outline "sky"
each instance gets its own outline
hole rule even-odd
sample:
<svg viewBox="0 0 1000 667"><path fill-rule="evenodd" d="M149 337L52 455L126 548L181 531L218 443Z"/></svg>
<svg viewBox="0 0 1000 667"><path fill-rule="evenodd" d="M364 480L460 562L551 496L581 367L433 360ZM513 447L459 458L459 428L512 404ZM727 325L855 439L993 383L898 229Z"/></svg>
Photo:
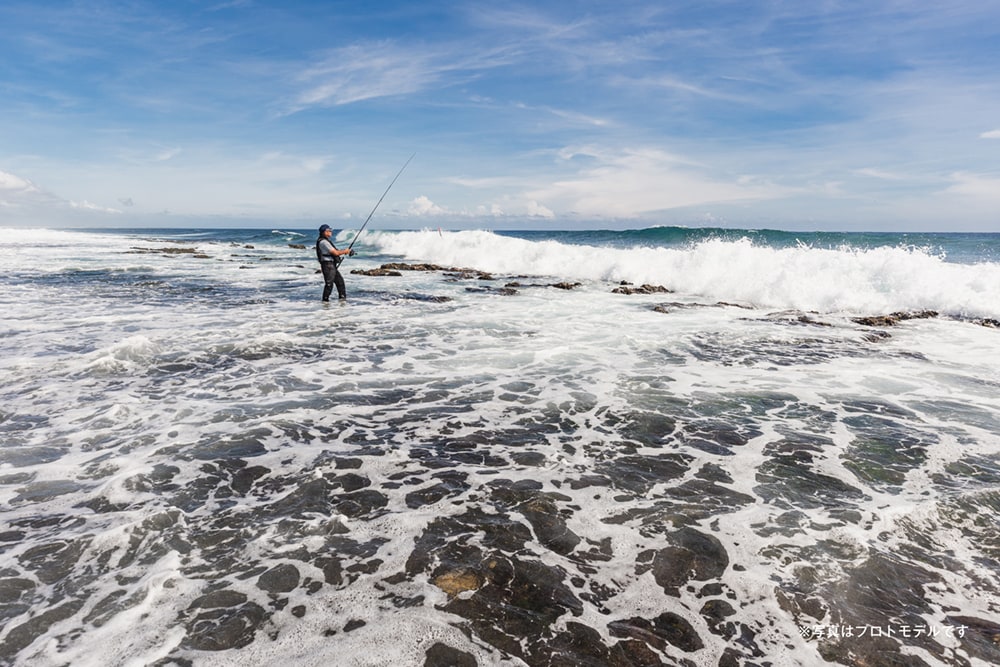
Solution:
<svg viewBox="0 0 1000 667"><path fill-rule="evenodd" d="M621 229L663 225L853 231L1000 231L1000 1L818 0L646 0L529 2L177 0L3 0L0 9L0 227L310 227L321 221L348 228L363 222L408 158L414 157L386 195L372 223L388 228Z"/></svg>

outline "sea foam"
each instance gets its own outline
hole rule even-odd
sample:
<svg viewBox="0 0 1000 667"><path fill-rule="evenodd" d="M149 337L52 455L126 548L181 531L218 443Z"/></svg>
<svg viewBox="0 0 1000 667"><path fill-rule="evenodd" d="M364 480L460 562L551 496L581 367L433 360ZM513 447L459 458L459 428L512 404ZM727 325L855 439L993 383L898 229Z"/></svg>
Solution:
<svg viewBox="0 0 1000 667"><path fill-rule="evenodd" d="M565 279L658 284L693 296L769 308L869 314L910 310L932 310L957 317L1000 317L1000 263L955 264L927 249L911 247L819 248L804 245L782 248L764 246L747 239L730 240L708 239L682 247L642 247L630 249L567 244L552 240L532 241L481 231L444 232L439 231L374 233L365 240L379 251L409 259L515 275L542 275Z"/></svg>

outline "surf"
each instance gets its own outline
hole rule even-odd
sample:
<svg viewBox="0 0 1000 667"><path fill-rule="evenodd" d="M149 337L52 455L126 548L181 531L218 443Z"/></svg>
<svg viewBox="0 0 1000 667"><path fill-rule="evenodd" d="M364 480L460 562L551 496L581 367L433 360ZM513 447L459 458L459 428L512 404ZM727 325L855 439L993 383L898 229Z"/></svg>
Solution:
<svg viewBox="0 0 1000 667"><path fill-rule="evenodd" d="M926 309L961 318L995 318L1000 316L1000 263L962 264L948 261L945 255L931 248L909 245L816 247L802 243L777 247L742 237L732 239L704 238L677 245L662 246L645 243L628 247L562 242L556 239L532 240L485 231L372 232L368 242L377 253L453 266L467 266L485 271L517 275L544 275L579 280L661 285L675 291L696 297L773 309L791 309L829 313L864 314Z"/></svg>

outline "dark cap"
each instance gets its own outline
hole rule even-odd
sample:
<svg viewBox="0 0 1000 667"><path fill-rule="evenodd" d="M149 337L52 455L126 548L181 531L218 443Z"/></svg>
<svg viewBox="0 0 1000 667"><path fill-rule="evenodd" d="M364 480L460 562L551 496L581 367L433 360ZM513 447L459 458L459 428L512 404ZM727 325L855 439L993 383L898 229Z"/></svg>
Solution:
<svg viewBox="0 0 1000 667"><path fill-rule="evenodd" d="M329 225L325 224L324 224L319 227L319 233L321 234L328 230L332 229Z"/></svg>

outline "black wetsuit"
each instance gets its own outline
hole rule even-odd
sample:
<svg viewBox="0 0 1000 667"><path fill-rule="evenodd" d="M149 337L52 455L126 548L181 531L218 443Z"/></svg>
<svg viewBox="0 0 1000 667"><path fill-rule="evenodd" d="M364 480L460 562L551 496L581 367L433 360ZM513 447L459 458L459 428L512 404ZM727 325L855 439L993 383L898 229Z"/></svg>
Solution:
<svg viewBox="0 0 1000 667"><path fill-rule="evenodd" d="M336 248L329 240L322 236L317 239L316 246L317 259L320 263L324 279L324 287L322 297L322 301L328 301L335 285L336 286L339 299L346 299L346 289L344 281L338 269L340 258L335 256L325 254L321 252L320 243L326 239L335 250Z"/></svg>

